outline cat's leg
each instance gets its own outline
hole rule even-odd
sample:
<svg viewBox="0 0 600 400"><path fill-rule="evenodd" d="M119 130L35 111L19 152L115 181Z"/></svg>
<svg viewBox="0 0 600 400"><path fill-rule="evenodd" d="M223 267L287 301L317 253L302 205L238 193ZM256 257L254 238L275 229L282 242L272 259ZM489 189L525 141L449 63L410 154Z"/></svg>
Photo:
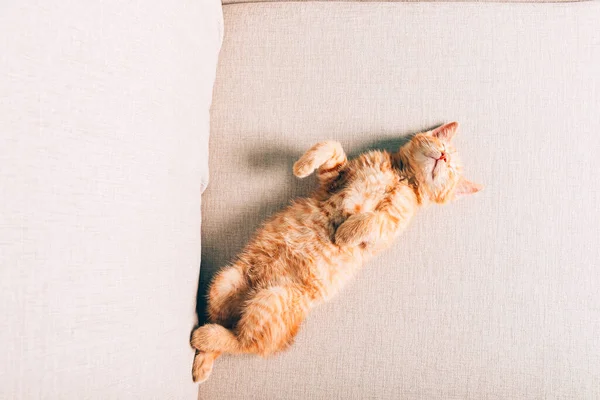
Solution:
<svg viewBox="0 0 600 400"><path fill-rule="evenodd" d="M192 333L191 344L197 351L194 360L192 370L192 377L194 382L202 383L208 379L211 374L213 369L214 361L224 352L236 354L243 352L238 339L232 331L218 324L207 324L198 328Z"/></svg>
<svg viewBox="0 0 600 400"><path fill-rule="evenodd" d="M217 352L237 354L244 353L255 353L261 355L267 355L284 349L291 344L308 310L308 303L297 289L284 286L277 286L259 290L249 297L246 303L240 320L234 332L217 324L207 324L195 330L192 335L191 343L194 348L206 353Z"/></svg>
<svg viewBox="0 0 600 400"><path fill-rule="evenodd" d="M335 235L335 244L340 245L355 246L365 242L369 242L375 239L379 232L379 225L378 214L371 212L366 212L352 215L337 228Z"/></svg>
<svg viewBox="0 0 600 400"><path fill-rule="evenodd" d="M317 170L317 175L320 182L327 182L337 177L341 168L347 163L347 157L340 143L336 141L325 141L316 144L310 149L294 164L293 169L294 175L300 178L303 178L310 175L313 171Z"/></svg>
<svg viewBox="0 0 600 400"><path fill-rule="evenodd" d="M241 266L239 265L234 265L222 269L215 277L211 283L208 295L208 315L210 320L225 327L231 327L239 317L244 299L248 289L248 284ZM194 360L192 370L192 374L194 382L204 382L210 375L212 371L214 362L222 353L219 351L203 351L197 350ZM198 328L193 334L197 335Z"/></svg>
<svg viewBox="0 0 600 400"><path fill-rule="evenodd" d="M399 193L389 200L380 205L375 211L360 213L352 215L337 228L335 235L335 244L342 245L355 246L361 244L371 245L378 243L381 245L385 245L407 226L414 213L416 206L413 200L403 198L401 194Z"/></svg>
<svg viewBox="0 0 600 400"><path fill-rule="evenodd" d="M220 324L226 327L231 327L235 321L239 318L243 302L248 289L248 283L241 265L234 265L222 269L215 277L211 283L208 295L208 314L210 321Z"/></svg>
<svg viewBox="0 0 600 400"><path fill-rule="evenodd" d="M194 382L202 383L208 379L213 369L214 362L223 352L234 353L234 354L242 352L236 336L232 331L218 324L207 324L198 328L192 333L191 344L197 351L194 360L192 370L192 377Z"/></svg>
<svg viewBox="0 0 600 400"><path fill-rule="evenodd" d="M256 352L254 347L240 342L235 333L221 325L212 323L199 327L192 333L191 344L197 350L194 360L192 370L193 381L201 383L207 380L212 372L215 359L225 352L235 354L249 352ZM220 310L216 308L217 305L221 306L223 311L228 305L224 303L231 294L236 294L235 290L227 290L227 284L237 281L234 273L235 269L231 267L222 271L212 284L210 298L215 300L210 314L214 321L218 321ZM260 291L251 294L247 306L243 308L246 315L256 316L259 308L263 309L276 306L276 299L271 296L265 296L265 291ZM249 317L245 317L245 321L242 326L248 325Z"/></svg>
<svg viewBox="0 0 600 400"><path fill-rule="evenodd" d="M308 313L310 305L308 298L304 296L302 290L294 286L275 286L261 289L248 299L237 327L237 336L242 348L246 351L264 356L283 350L292 344L302 322Z"/></svg>

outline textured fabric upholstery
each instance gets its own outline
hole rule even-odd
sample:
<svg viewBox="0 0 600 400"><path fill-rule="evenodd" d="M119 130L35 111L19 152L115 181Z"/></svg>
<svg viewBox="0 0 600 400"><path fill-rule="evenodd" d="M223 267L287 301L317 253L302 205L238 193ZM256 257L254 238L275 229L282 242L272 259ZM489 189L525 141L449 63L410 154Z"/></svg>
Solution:
<svg viewBox="0 0 600 400"><path fill-rule="evenodd" d="M322 1L332 1L337 2L341 1L358 2L434 2L463 2L465 1L477 3L484 3L488 2L499 3L545 3L549 2L551 3L562 2L566 3L569 2L590 1L594 0L424 0L426 1L420 0L319 0ZM314 1L312 0L223 0L223 5L263 2L285 2L308 1Z"/></svg>
<svg viewBox="0 0 600 400"><path fill-rule="evenodd" d="M483 192L445 207L432 207L420 213L394 247L371 262L334 301L315 310L303 326L294 346L287 352L267 360L250 356L226 356L217 361L212 377L200 387L199 399L481 399L600 398L600 246L600 178L595 169L600 148L600 29L600 3L586 2L577 4L371 3L259 3L225 7L225 39L218 69L211 120L211 183L203 197L202 277L205 281L232 258L264 219L314 187L314 180L299 181L292 176L291 165L312 143L329 138L339 140L351 155L368 148L396 148L404 135L456 119L462 124L456 140L470 178L487 186Z"/></svg>
<svg viewBox="0 0 600 400"><path fill-rule="evenodd" d="M193 353L188 344L190 330L195 323L195 300L200 260L200 194L206 178L209 108L222 32L222 13L219 1L122 2L40 1L5 1L0 8L0 399L187 399L195 397L198 389L191 382L190 369Z"/></svg>

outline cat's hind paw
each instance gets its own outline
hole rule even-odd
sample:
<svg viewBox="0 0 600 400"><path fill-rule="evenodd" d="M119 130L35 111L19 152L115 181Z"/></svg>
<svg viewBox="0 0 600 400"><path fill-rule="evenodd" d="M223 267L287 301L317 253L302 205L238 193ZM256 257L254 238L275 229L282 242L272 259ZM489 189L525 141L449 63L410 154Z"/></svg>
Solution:
<svg viewBox="0 0 600 400"><path fill-rule="evenodd" d="M197 351L193 361L192 374L193 381L196 383L202 383L208 379L212 372L215 358L212 353L208 353L200 351Z"/></svg>

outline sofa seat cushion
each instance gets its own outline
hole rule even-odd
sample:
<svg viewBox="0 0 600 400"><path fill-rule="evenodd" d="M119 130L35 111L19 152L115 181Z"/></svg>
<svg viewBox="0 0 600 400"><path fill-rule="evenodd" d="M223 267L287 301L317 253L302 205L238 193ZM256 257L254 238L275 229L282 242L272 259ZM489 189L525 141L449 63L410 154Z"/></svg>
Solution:
<svg viewBox="0 0 600 400"><path fill-rule="evenodd" d="M478 2L485 3L486 2L525 3L533 3L562 2L569 3L567 2L590 1L595 1L593 0L467 0L465 1ZM237 4L262 2L275 2L298 1L314 1L312 0L244 0L223 0L223 5ZM367 2L420 2L424 0L343 0L346 1ZM424 1L431 2L461 2L466 0L426 0ZM320 0L323 1L340 1L338 0Z"/></svg>
<svg viewBox="0 0 600 400"><path fill-rule="evenodd" d="M272 358L226 356L217 361L212 377L200 388L200 399L397 399L600 398L600 290L600 255L598 251L600 183L595 167L600 149L600 73L599 3L555 4L400 3L300 3L258 3L224 7L226 36L219 63L212 114L211 183L203 199L203 277L205 281L236 254L263 220L285 206L293 197L307 194L315 185L314 179L298 180L292 176L292 164L311 144L324 139L338 139L352 156L368 148L396 148L402 136L454 120L461 122L456 142L470 178L485 185L485 191L445 207L432 207L421 212L393 248L374 259L336 299L311 313L291 350Z"/></svg>

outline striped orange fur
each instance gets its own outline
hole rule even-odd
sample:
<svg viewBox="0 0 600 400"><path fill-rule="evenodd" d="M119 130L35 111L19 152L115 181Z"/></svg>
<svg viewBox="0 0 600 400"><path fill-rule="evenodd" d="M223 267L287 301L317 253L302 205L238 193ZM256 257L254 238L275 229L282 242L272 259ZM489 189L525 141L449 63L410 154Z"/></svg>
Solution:
<svg viewBox="0 0 600 400"><path fill-rule="evenodd" d="M191 344L197 350L192 371L194 381L205 381L211 373L214 360L223 353L252 353L265 356L283 350L291 344L302 322L312 307L334 296L371 256L389 246L395 237L403 230L420 207L430 203L444 203L458 196L479 191L481 187L463 178L460 163L451 142L458 125L454 122L415 136L397 152L370 151L349 162L339 142L332 141L321 142L312 147L295 163L293 173L302 179L316 171L319 186L311 197L296 200L287 208L274 216L261 227L233 264L222 269L212 281L208 295L208 312L211 322L196 329L192 335Z"/></svg>

